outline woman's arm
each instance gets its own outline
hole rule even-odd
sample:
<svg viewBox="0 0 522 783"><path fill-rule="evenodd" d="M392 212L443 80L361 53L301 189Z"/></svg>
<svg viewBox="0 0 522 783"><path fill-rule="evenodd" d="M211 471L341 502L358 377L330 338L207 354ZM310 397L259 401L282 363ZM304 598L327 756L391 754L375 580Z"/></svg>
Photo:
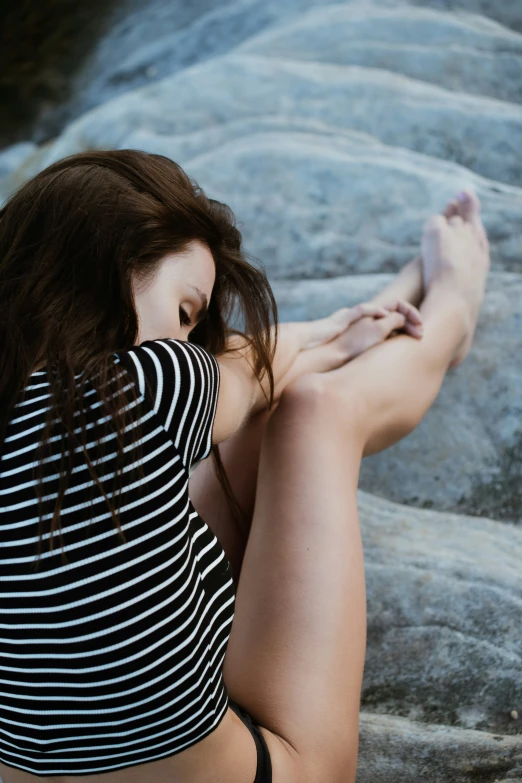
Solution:
<svg viewBox="0 0 522 783"><path fill-rule="evenodd" d="M240 335L232 335L228 340L226 352L216 356L220 372L220 388L213 428L212 443L218 443L228 438L238 430L250 415L267 407L266 398L269 393L268 377L265 375L260 383L253 372L253 358L251 349ZM278 326L278 337L272 367L274 378L274 403L278 400L284 386L282 381L300 353L317 335L314 326L317 322L282 322Z"/></svg>

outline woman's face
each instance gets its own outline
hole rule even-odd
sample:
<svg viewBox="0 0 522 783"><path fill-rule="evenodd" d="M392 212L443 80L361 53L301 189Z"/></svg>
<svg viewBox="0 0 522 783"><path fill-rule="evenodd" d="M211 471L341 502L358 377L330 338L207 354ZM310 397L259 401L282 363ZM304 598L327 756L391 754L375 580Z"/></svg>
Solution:
<svg viewBox="0 0 522 783"><path fill-rule="evenodd" d="M210 300L215 278L215 265L212 255L207 247L195 240L184 253L168 254L162 259L155 280L145 288L133 281L133 288L136 308L138 315L139 330L136 345L140 345L144 341L169 337L186 341L190 332L204 314L204 310Z"/></svg>

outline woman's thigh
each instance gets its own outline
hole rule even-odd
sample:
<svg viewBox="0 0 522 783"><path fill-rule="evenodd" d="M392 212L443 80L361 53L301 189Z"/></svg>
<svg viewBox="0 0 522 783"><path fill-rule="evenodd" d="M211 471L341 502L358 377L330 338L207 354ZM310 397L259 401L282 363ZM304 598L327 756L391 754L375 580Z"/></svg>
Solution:
<svg viewBox="0 0 522 783"><path fill-rule="evenodd" d="M346 413L337 409L337 397L324 390L327 384L310 376L297 392L285 393L267 425L261 448L254 513L236 596L236 608L223 671L230 698L244 708L257 723L287 740L298 751L327 764L344 763L342 781L353 780L357 754L358 718L366 638L366 617L363 555L357 508L357 486L363 443L351 434Z"/></svg>
<svg viewBox="0 0 522 783"><path fill-rule="evenodd" d="M219 540L231 565L235 583L237 584L251 525L256 493L260 448L267 424L278 404L270 411L263 411L251 417L238 432L219 445L220 455L234 494L240 506L245 512L239 523L233 518L227 498L215 472L214 461L211 456L198 466L189 480L189 494L194 507Z"/></svg>

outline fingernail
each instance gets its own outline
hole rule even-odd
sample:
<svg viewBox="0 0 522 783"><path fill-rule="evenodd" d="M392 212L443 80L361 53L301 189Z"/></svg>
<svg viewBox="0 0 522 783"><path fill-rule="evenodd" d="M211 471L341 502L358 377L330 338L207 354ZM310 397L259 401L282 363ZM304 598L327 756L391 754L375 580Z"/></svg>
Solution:
<svg viewBox="0 0 522 783"><path fill-rule="evenodd" d="M469 194L463 191L464 192L460 192L457 196L457 199L462 202L466 202L469 201L470 197Z"/></svg>

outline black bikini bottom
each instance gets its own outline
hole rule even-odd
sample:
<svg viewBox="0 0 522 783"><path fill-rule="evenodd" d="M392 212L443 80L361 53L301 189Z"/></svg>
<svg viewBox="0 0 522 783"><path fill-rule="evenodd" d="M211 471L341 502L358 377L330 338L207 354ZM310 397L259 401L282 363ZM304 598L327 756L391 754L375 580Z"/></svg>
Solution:
<svg viewBox="0 0 522 783"><path fill-rule="evenodd" d="M264 737L259 728L252 720L249 714L233 701L229 699L229 706L238 716L247 727L252 735L257 749L257 766L255 779L252 783L272 783L272 767L270 753Z"/></svg>

